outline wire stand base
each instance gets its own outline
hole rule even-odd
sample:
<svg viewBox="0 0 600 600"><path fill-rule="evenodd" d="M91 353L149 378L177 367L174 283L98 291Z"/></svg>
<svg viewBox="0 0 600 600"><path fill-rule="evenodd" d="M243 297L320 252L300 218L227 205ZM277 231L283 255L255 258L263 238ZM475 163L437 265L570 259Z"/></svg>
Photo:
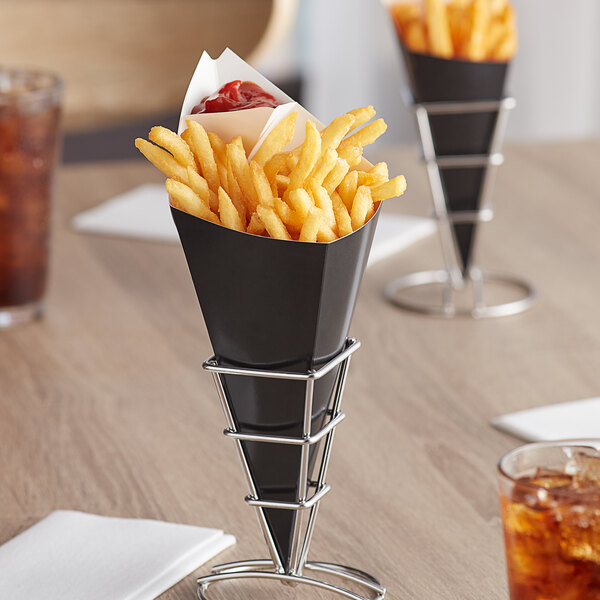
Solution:
<svg viewBox="0 0 600 600"><path fill-rule="evenodd" d="M203 368L212 373L227 423L224 434L235 442L249 488L244 502L255 509L271 556L271 560L254 560L224 564L213 568L213 573L198 579L198 598L208 600L206 592L211 583L237 579L275 579L289 585L304 584L330 591L354 600L382 600L386 591L374 577L360 570L335 564L306 561L320 502L331 489L325 480L336 426L346 417L340 406L351 356L360 346L358 339L348 338L342 350L322 366L303 372L287 372L225 366L214 356L205 361ZM227 376L253 377L296 381L304 385L304 406L301 436L296 437L268 434L247 433L238 428L227 386L224 379ZM293 446L300 449L300 462L297 477L296 502L274 500L261 498L244 446L245 442L271 445L275 454L279 446ZM283 555L276 543L265 513L269 509L294 511L295 523L291 537L289 556ZM316 432L312 424L315 383L330 372L336 373L326 413L328 417ZM369 594L364 596L343 587L303 574L305 570L331 575L367 589ZM310 449L322 445L322 453L316 481L309 478L309 465Z"/></svg>
<svg viewBox="0 0 600 600"><path fill-rule="evenodd" d="M536 296L534 288L526 282L516 277L491 273L481 269L474 258L475 232L481 223L492 221L494 214L490 198L495 169L503 163L501 148L509 111L516 105L514 98L508 97L497 100L476 100L456 102L437 102L415 103L409 95L405 101L415 112L422 148L433 200L433 215L437 223L445 269L412 273L391 281L384 289L384 298L401 309L427 315L449 318L459 317L480 318L500 317L518 314L530 308ZM440 118L491 112L497 115L487 154L437 154L430 117ZM452 210L442 173L458 171L462 169L468 173L474 169L484 170L476 210ZM516 293L516 300L487 303L484 299L484 287L488 296L491 289L499 287L513 289ZM470 225L473 231L469 250L460 249L456 235L456 226ZM472 286L472 301L464 306L457 306L456 299L457 293ZM410 298L404 292L414 288L421 288L429 293L426 300ZM432 295L439 300L431 301Z"/></svg>
<svg viewBox="0 0 600 600"><path fill-rule="evenodd" d="M386 591L375 578L365 572L349 567L336 564L319 562L306 562L303 569L334 576L365 588L369 595L364 596L343 587L312 577L292 575L276 572L274 563L270 560L250 560L246 561L227 563L213 567L212 574L198 579L198 597L202 600L211 600L207 594L208 587L213 583L241 579L267 579L276 580L288 585L304 584L323 589L354 600L383 600Z"/></svg>
<svg viewBox="0 0 600 600"><path fill-rule="evenodd" d="M472 286L472 302L470 306L458 307L454 300L455 293L460 288L453 284L452 279L446 270L423 271L409 274L392 281L385 287L384 294L388 301L405 310L427 315L447 318L468 317L477 319L509 316L518 314L528 309L534 302L536 295L535 289L525 281L513 276L496 274L472 269L470 275L462 283L470 282ZM506 302L487 304L484 299L483 288L501 287L511 289L520 294L517 299ZM402 292L412 289L428 287L441 300L436 304L419 299L412 299L402 296Z"/></svg>

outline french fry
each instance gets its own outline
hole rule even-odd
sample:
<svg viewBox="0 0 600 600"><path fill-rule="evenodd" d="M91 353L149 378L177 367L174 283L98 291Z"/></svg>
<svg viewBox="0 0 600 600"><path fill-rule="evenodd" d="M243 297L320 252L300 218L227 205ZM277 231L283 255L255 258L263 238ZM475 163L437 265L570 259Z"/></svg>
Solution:
<svg viewBox="0 0 600 600"><path fill-rule="evenodd" d="M335 189L340 185L349 169L349 164L342 158L338 158L334 167L329 173L323 182L322 186L326 189L328 194L332 194Z"/></svg>
<svg viewBox="0 0 600 600"><path fill-rule="evenodd" d="M368 210L366 215L365 222L367 222L371 219L375 212L379 203L373 203L372 201L371 205Z"/></svg>
<svg viewBox="0 0 600 600"><path fill-rule="evenodd" d="M187 167L187 171L189 187L191 187L196 194L207 201L209 200L209 188L208 184L204 178L197 171L191 167Z"/></svg>
<svg viewBox="0 0 600 600"><path fill-rule="evenodd" d="M350 216L347 208L339 194L336 191L331 196L332 205L334 213L338 232L340 237L350 234L353 231Z"/></svg>
<svg viewBox="0 0 600 600"><path fill-rule="evenodd" d="M229 188L231 179L230 172L233 171L233 167L231 163L230 155L232 151L238 153L242 156L246 157L246 153L243 144L241 136L234 136L225 147L225 156L224 165L226 169L226 180L220 184L231 198L231 191ZM246 200L246 196L243 195L245 201L250 205L250 202ZM227 146L231 146L233 150L227 150ZM237 179L234 171L233 174L237 184ZM238 183L238 188L241 189Z"/></svg>
<svg viewBox="0 0 600 600"><path fill-rule="evenodd" d="M229 144L230 144L236 147L242 152L246 155L245 149L243 143L242 137L238 135L239 136L235 136L230 140Z"/></svg>
<svg viewBox="0 0 600 600"><path fill-rule="evenodd" d="M351 210L353 200L357 190L358 182L358 171L349 171L345 176L339 185L338 190L339 194L347 209L347 210Z"/></svg>
<svg viewBox="0 0 600 600"><path fill-rule="evenodd" d="M386 182L388 180L387 169L387 165L384 163L378 163L385 165L385 175L383 171L374 171L375 167L368 171L358 171L358 186L363 185L376 186Z"/></svg>
<svg viewBox="0 0 600 600"><path fill-rule="evenodd" d="M373 202L379 202L393 197L402 195L406 189L406 181L404 176L400 175L393 178L385 183L373 188L372 191L372 196Z"/></svg>
<svg viewBox="0 0 600 600"><path fill-rule="evenodd" d="M454 55L462 58L464 54L464 48L468 40L470 27L470 7L469 3L471 0L466 1L462 0L453 0L447 6L448 16Z"/></svg>
<svg viewBox="0 0 600 600"><path fill-rule="evenodd" d="M191 167L196 169L196 165L194 157L187 143L182 138L172 131L162 126L156 126L151 128L148 136L150 141L164 148L171 153L178 163L185 167Z"/></svg>
<svg viewBox="0 0 600 600"><path fill-rule="evenodd" d="M202 173L212 191L216 193L220 183L219 175L215 158L214 151L208 136L203 126L199 123L191 119L187 121L187 128L183 135L195 156L200 166Z"/></svg>
<svg viewBox="0 0 600 600"><path fill-rule="evenodd" d="M322 211L314 206L310 210L305 220L299 236L299 241L312 242L316 242L318 233L321 226L322 216Z"/></svg>
<svg viewBox="0 0 600 600"><path fill-rule="evenodd" d="M516 37L513 32L509 31L505 35L494 50L492 56L493 59L503 63L513 57L517 50L517 42Z"/></svg>
<svg viewBox="0 0 600 600"><path fill-rule="evenodd" d="M271 182L271 186L274 192L273 196L281 197L285 191L289 186L289 177L281 174L277 174L273 182Z"/></svg>
<svg viewBox="0 0 600 600"><path fill-rule="evenodd" d="M189 186L170 178L166 180L166 187L168 194L177 202L177 208L197 217L207 220L220 225L220 219L210 209L207 203L202 200Z"/></svg>
<svg viewBox="0 0 600 600"><path fill-rule="evenodd" d="M358 178L357 185L359 186L364 185L373 186L377 180L377 177L365 171L358 171Z"/></svg>
<svg viewBox="0 0 600 600"><path fill-rule="evenodd" d="M343 159L348 163L349 167L355 167L361 162L362 158L362 146L358 145L349 145L345 147L340 149L338 154L339 158Z"/></svg>
<svg viewBox="0 0 600 600"><path fill-rule="evenodd" d="M374 175L379 179L379 183L385 183L389 178L389 174L388 167L387 163L383 162L379 162L370 169L367 173Z"/></svg>
<svg viewBox="0 0 600 600"><path fill-rule="evenodd" d="M259 213L254 213L251 218L248 224L247 232L252 234L259 235L263 234L266 230L258 214Z"/></svg>
<svg viewBox="0 0 600 600"><path fill-rule="evenodd" d="M508 4L508 0L489 0L490 10L492 17L500 16L505 10Z"/></svg>
<svg viewBox="0 0 600 600"><path fill-rule="evenodd" d="M364 146L372 143L387 130L387 125L384 120L380 118L367 125L341 142L339 147L340 153L345 147L352 146Z"/></svg>
<svg viewBox="0 0 600 600"><path fill-rule="evenodd" d="M352 229L355 231L364 225L366 221L366 217L369 210L373 204L371 189L367 186L359 186L353 201L352 208L350 214Z"/></svg>
<svg viewBox="0 0 600 600"><path fill-rule="evenodd" d="M250 173L253 187L259 204L269 207L274 207L274 199L271 187L262 167L256 162L253 159L250 163Z"/></svg>
<svg viewBox="0 0 600 600"><path fill-rule="evenodd" d="M278 186L286 188L290 185L289 184L290 179L288 176L280 174L275 175L275 181L277 185Z"/></svg>
<svg viewBox="0 0 600 600"><path fill-rule="evenodd" d="M504 25L505 33L503 37L499 42L497 46L493 51L491 59L500 61L506 61L513 57L517 50L518 45L517 40L516 21L513 7L509 4L506 4L500 18Z"/></svg>
<svg viewBox="0 0 600 600"><path fill-rule="evenodd" d="M218 191L219 211L220 217L222 222L225 226L238 231L245 231L245 225L242 221L238 212L231 199L223 188L219 187Z"/></svg>
<svg viewBox="0 0 600 600"><path fill-rule="evenodd" d="M169 199L169 203L171 207L175 208L184 212L186 212L185 209L177 199L170 195Z"/></svg>
<svg viewBox="0 0 600 600"><path fill-rule="evenodd" d="M274 198L274 205L277 213L289 231L297 234L301 231L303 223L301 216L299 215L282 200L279 198Z"/></svg>
<svg viewBox="0 0 600 600"><path fill-rule="evenodd" d="M317 242L330 242L336 240L338 237L334 231L329 227L322 222L317 235Z"/></svg>
<svg viewBox="0 0 600 600"><path fill-rule="evenodd" d="M219 173L220 185L229 195L229 185L228 166L228 162L226 159L225 163L217 162L218 171Z"/></svg>
<svg viewBox="0 0 600 600"><path fill-rule="evenodd" d="M407 24L404 30L404 41L409 50L418 53L426 53L428 48L427 43L427 36L424 24L418 20L414 20Z"/></svg>
<svg viewBox="0 0 600 600"><path fill-rule="evenodd" d="M306 219L311 209L315 206L313 200L305 188L298 188L290 191L288 198L290 203L302 219Z"/></svg>
<svg viewBox="0 0 600 600"><path fill-rule="evenodd" d="M499 17L503 22L506 28L516 34L516 17L514 9L512 5L506 3Z"/></svg>
<svg viewBox="0 0 600 600"><path fill-rule="evenodd" d="M428 36L429 48L430 52L435 56L446 58L452 57L453 51L452 43L447 15L446 5L444 0L425 0L425 13Z"/></svg>
<svg viewBox="0 0 600 600"><path fill-rule="evenodd" d="M216 161L225 164L226 160L226 144L224 140L217 134L213 132L206 132Z"/></svg>
<svg viewBox="0 0 600 600"><path fill-rule="evenodd" d="M176 161L174 157L165 150L142 138L136 138L135 145L142 154L157 168L170 178L187 184L187 169Z"/></svg>
<svg viewBox="0 0 600 600"><path fill-rule="evenodd" d="M228 185L229 195L240 216L241 220L245 227L248 220L248 208L246 204L244 196L237 182L230 163L228 161L227 165Z"/></svg>
<svg viewBox="0 0 600 600"><path fill-rule="evenodd" d="M333 229L336 225L336 221L333 209L332 200L330 194L333 192L329 192L325 188L316 184L316 182L312 182L310 191L314 200L315 205L322 210L325 222L327 226Z"/></svg>
<svg viewBox="0 0 600 600"><path fill-rule="evenodd" d="M320 159L318 160L309 177L310 180L318 185L322 184L325 178L335 166L338 155L336 151L332 147L328 147L321 155Z"/></svg>
<svg viewBox="0 0 600 600"><path fill-rule="evenodd" d="M221 139L219 135L213 132L207 132L210 143L216 163L219 177L219 183L226 191L228 188L227 162L226 147L226 143Z"/></svg>
<svg viewBox="0 0 600 600"><path fill-rule="evenodd" d="M290 185L288 190L295 189L303 186L304 182L314 167L319 157L321 148L321 138L319 133L314 124L309 120L306 124L306 136L302 146L301 154L296 165L290 174ZM284 201L286 199L284 194Z"/></svg>
<svg viewBox="0 0 600 600"><path fill-rule="evenodd" d="M485 41L485 50L486 58L494 58L496 50L504 40L507 32L503 22L498 19L494 19L489 25L487 37Z"/></svg>
<svg viewBox="0 0 600 600"><path fill-rule="evenodd" d="M236 138L226 145L226 155L235 176L235 178L241 190L250 213L255 212L258 204L258 198L251 174L250 169L240 137L239 143Z"/></svg>
<svg viewBox="0 0 600 600"><path fill-rule="evenodd" d="M486 58L487 52L486 40L490 23L490 8L487 0L473 0L471 7L471 30L465 48L465 54L468 59L474 61L481 61Z"/></svg>
<svg viewBox="0 0 600 600"><path fill-rule="evenodd" d="M284 168L287 168L289 175L295 169L298 163L300 152L294 154L293 152L286 155L286 164ZM298 150L302 147L300 147L296 150Z"/></svg>
<svg viewBox="0 0 600 600"><path fill-rule="evenodd" d="M372 105L367 106L351 110L347 114L354 116L355 121L351 129L356 129L360 127L371 119L376 113Z"/></svg>
<svg viewBox="0 0 600 600"><path fill-rule="evenodd" d="M257 212L269 235L273 238L285 240L290 240L292 239L283 222L274 209L263 205L257 205Z"/></svg>
<svg viewBox="0 0 600 600"><path fill-rule="evenodd" d="M329 148L336 150L344 137L348 134L350 130L354 128L357 119L352 113L347 113L336 118L326 127L321 132L321 151L326 152Z"/></svg>
<svg viewBox="0 0 600 600"><path fill-rule="evenodd" d="M209 187L207 182L196 170L189 166L187 170L189 187L207 204L214 213L217 213L218 209L218 203L216 195Z"/></svg>
<svg viewBox="0 0 600 600"><path fill-rule="evenodd" d="M288 115L277 124L266 137L263 143L254 156L253 160L262 167L276 154L281 153L291 140L294 134L295 126L298 113L294 112Z"/></svg>
<svg viewBox="0 0 600 600"><path fill-rule="evenodd" d="M395 4L390 7L390 11L399 34L404 35L407 25L412 22L420 20L420 7L416 2L412 1L413 2L400 2Z"/></svg>
<svg viewBox="0 0 600 600"><path fill-rule="evenodd" d="M279 175L286 166L287 168L287 154L281 153L272 157L264 166L264 170L267 177L269 181L273 181L278 173Z"/></svg>

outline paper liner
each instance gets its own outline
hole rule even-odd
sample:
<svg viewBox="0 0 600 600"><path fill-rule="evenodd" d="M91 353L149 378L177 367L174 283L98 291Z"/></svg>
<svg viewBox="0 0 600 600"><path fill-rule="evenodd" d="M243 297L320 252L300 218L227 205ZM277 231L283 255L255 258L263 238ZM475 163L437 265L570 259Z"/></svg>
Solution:
<svg viewBox="0 0 600 600"><path fill-rule="evenodd" d="M497 100L503 97L509 63L489 62L477 62L440 58L410 51L400 42L413 98L416 103L451 101ZM436 156L453 155L488 154L497 120L498 110L488 112L465 114L431 115L429 119ZM440 169L448 211L479 211L481 195L486 167L462 169ZM470 265L474 243L476 224L453 224L453 232L464 272Z"/></svg>
<svg viewBox="0 0 600 600"><path fill-rule="evenodd" d="M298 372L304 372L325 362L342 350L346 339L362 275L366 265L379 213L360 229L350 235L329 243L312 243L278 240L239 232L199 219L172 207L173 218L177 227L215 355L225 365ZM228 141L233 135L241 135L250 158L275 124L292 111L298 112L295 136L286 149L292 149L304 140L306 119L311 119L320 130L321 123L233 53L227 49L216 61L204 53L193 76L182 108L179 132L185 129L186 118L193 118ZM243 376L225 376L224 380L236 425L242 432L298 437L302 435L306 382ZM242 442L260 499L297 502L301 451L297 446L250 442ZM189 115L194 105L233 79L252 80L284 104L274 108L260 108L226 113ZM283 565L287 568L290 558L290 543L296 516L292 510L266 509L266 518ZM312 432L318 431L324 422L338 368L315 383L312 416ZM311 479L318 447L311 448L309 475Z"/></svg>
<svg viewBox="0 0 600 600"><path fill-rule="evenodd" d="M226 48L218 59L212 59L207 52L203 53L190 82L181 111L178 134L187 128L186 121L192 119L202 124L207 131L215 132L227 142L234 136L241 135L246 150L250 159L273 127L290 112L298 112L294 137L284 149L286 151L298 146L304 140L306 120L311 119L320 130L323 124L306 110L230 50ZM252 81L260 86L281 104L276 108L264 107L221 113L203 113L191 115L191 111L203 99L221 88L226 83L236 79Z"/></svg>

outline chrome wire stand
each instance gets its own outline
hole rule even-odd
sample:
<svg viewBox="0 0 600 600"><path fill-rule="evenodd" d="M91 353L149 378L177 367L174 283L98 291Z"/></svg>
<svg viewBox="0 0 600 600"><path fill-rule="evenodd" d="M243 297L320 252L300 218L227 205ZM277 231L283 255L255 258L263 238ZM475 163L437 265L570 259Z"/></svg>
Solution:
<svg viewBox="0 0 600 600"><path fill-rule="evenodd" d="M207 591L210 585L217 582L241 579L259 579L276 580L289 585L304 584L330 591L354 600L382 600L386 590L374 577L360 570L338 564L306 561L320 501L332 489L325 481L336 426L345 418L340 406L351 356L360 346L360 341L348 337L344 350L318 369L300 373L222 366L214 355L206 360L203 367L212 374L226 419L227 427L223 434L234 440L250 491L244 502L255 508L264 538L267 544L271 559L251 560L223 564L212 567L212 573L198 579L198 597L202 600L208 600ZM224 375L246 376L305 381L305 396L302 437L292 437L241 433L237 429L230 400L223 379ZM297 502L284 502L260 499L242 441L294 445L301 447ZM264 510L270 508L296 511L295 527L292 536L289 566L285 567L269 528ZM312 432L313 391L315 382L339 366L327 412L328 418L318 431ZM310 447L321 441L323 445L317 480L312 482L308 476ZM352 583L363 588L369 595L362 595L344 587L314 577L305 576L304 571L334 576L347 584Z"/></svg>
<svg viewBox="0 0 600 600"><path fill-rule="evenodd" d="M476 266L475 260L471 259L463 272L459 265L459 251L452 229L454 224L476 224L491 221L494 215L491 199L491 192L496 169L505 160L501 150L509 113L517 104L513 97L507 97L499 100L477 101L416 103L407 95L406 102L415 112L425 162L433 200L433 216L437 222L445 268L440 270L426 271L408 274L392 281L383 289L386 299L402 309L423 314L448 318L459 317L486 318L514 315L526 310L535 302L536 290L527 282L514 276L491 273ZM430 122L430 115L469 114L498 111L494 130L488 154L452 155L436 155ZM478 211L449 211L440 170L449 168L485 168ZM434 285L440 288L441 300L440 304L429 304L403 297L401 293L411 288ZM493 284L512 289L520 294L516 300L495 304L486 303L484 297L485 284ZM455 300L456 293L465 289L468 285L472 286L472 304L466 308L457 307Z"/></svg>

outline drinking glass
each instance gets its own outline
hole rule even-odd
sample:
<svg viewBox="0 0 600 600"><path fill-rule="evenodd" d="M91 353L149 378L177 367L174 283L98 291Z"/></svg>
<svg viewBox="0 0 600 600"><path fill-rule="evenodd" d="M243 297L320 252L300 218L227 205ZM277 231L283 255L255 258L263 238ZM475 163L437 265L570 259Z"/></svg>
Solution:
<svg viewBox="0 0 600 600"><path fill-rule="evenodd" d="M57 160L60 149L60 126L62 82L55 74L34 70L0 68L0 327L7 327L36 318L42 314L47 275L52 187Z"/></svg>
<svg viewBox="0 0 600 600"><path fill-rule="evenodd" d="M535 443L522 446L508 453L499 461L498 474L509 586L511 600L590 600L600 598L600 440L568 440L564 441Z"/></svg>

